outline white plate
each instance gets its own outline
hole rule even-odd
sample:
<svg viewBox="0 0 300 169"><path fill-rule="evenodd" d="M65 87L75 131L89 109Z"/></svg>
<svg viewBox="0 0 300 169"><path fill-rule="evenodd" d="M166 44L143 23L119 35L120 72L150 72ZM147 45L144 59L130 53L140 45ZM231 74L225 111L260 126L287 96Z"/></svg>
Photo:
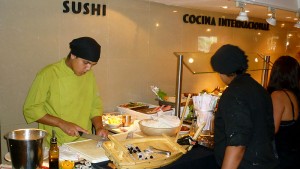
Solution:
<svg viewBox="0 0 300 169"><path fill-rule="evenodd" d="M45 146L43 154L44 160L48 158L48 155L49 149L46 147ZM8 161L9 162L11 162L11 159L10 152L7 152L4 157L4 159Z"/></svg>
<svg viewBox="0 0 300 169"><path fill-rule="evenodd" d="M106 123L107 126L112 129L120 127L122 124L110 124Z"/></svg>
<svg viewBox="0 0 300 169"><path fill-rule="evenodd" d="M180 131L179 134L182 135L189 134L190 131L189 130L187 131Z"/></svg>

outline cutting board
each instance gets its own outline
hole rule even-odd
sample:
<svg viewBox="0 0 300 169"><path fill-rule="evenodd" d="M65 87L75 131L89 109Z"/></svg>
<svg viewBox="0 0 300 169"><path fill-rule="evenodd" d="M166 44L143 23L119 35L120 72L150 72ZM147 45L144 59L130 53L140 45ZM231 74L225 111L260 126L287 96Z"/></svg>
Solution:
<svg viewBox="0 0 300 169"><path fill-rule="evenodd" d="M91 162L92 163L97 163L110 160L109 159L105 154L105 150L101 147L97 147L97 141L89 139L81 141L80 141L68 143L63 144L68 147L73 151L77 153L83 158Z"/></svg>

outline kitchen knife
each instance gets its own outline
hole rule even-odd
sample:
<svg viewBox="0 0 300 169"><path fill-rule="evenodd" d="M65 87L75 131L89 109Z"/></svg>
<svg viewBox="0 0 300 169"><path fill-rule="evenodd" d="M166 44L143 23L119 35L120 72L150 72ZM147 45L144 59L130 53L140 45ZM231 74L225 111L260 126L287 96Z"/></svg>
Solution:
<svg viewBox="0 0 300 169"><path fill-rule="evenodd" d="M80 136L81 137L94 140L98 141L97 146L97 147L101 147L103 142L105 141L109 141L110 140L106 137L104 137L97 135L91 134L87 134L80 131L78 131L78 132Z"/></svg>
<svg viewBox="0 0 300 169"><path fill-rule="evenodd" d="M110 140L106 137L98 136L100 135L89 134L79 131L78 132L80 136L81 137L89 139L92 139L98 141L107 141Z"/></svg>

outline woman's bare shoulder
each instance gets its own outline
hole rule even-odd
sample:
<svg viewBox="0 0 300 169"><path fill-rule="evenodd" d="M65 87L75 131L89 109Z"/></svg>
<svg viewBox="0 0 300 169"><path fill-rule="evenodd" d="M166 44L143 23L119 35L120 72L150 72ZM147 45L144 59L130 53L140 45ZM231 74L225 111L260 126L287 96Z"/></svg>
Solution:
<svg viewBox="0 0 300 169"><path fill-rule="evenodd" d="M283 96L287 94L282 90L278 90L273 92L272 93L271 95L273 99L273 97L277 98L277 97L281 98Z"/></svg>

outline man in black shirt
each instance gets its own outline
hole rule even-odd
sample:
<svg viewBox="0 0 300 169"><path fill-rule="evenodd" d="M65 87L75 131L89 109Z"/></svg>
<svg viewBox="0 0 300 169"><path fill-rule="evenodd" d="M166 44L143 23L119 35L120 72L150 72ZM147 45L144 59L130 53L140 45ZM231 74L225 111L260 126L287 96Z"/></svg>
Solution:
<svg viewBox="0 0 300 169"><path fill-rule="evenodd" d="M273 148L274 138L274 126L272 102L271 98L264 88L249 75L245 73L248 68L248 62L247 57L244 52L239 47L231 45L224 45L211 57L211 64L214 70L219 73L222 80L228 86L221 96L215 118L215 155L218 163L222 168L231 169L239 168L240 169L273 169L278 168L278 160L276 156L276 152Z"/></svg>

